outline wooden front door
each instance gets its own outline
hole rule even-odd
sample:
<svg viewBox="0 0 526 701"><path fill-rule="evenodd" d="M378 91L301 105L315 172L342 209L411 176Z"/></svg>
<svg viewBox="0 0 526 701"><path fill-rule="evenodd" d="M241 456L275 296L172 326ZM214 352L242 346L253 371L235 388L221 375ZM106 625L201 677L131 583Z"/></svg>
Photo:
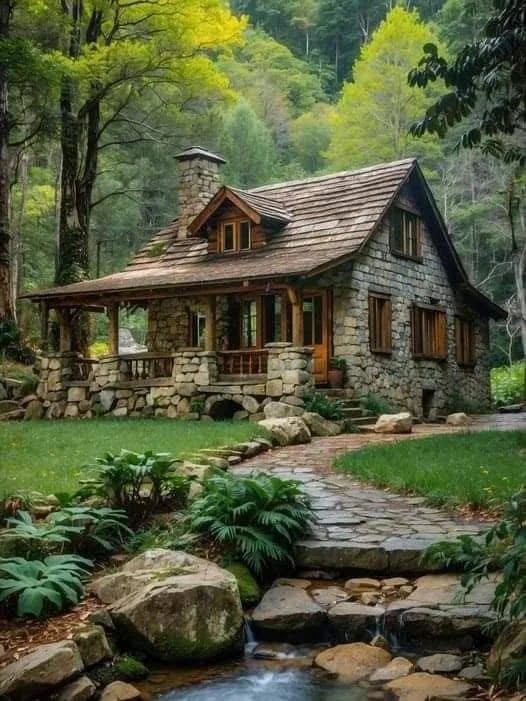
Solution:
<svg viewBox="0 0 526 701"><path fill-rule="evenodd" d="M313 359L313 370L316 384L321 384L327 382L327 378L329 355L329 300L326 291L314 292L310 292L306 291L303 297L303 313L304 345L314 348Z"/></svg>

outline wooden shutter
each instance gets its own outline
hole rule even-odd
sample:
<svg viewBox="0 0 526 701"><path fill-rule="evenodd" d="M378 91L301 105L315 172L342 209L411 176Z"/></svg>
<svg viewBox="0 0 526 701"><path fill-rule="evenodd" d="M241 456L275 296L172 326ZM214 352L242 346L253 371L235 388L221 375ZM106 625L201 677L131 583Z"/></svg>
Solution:
<svg viewBox="0 0 526 701"><path fill-rule="evenodd" d="M369 331L370 351L375 352L388 353L392 352L392 308L391 299L387 296L376 294L369 294Z"/></svg>
<svg viewBox="0 0 526 701"><path fill-rule="evenodd" d="M455 326L456 346L456 358L459 365L472 365L476 362L475 341L475 336L474 325L472 320L460 317L457 317Z"/></svg>

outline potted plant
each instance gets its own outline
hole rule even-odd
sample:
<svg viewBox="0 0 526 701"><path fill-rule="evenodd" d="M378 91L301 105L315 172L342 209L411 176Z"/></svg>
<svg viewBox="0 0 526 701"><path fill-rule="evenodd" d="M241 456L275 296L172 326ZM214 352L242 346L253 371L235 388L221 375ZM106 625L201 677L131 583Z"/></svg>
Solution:
<svg viewBox="0 0 526 701"><path fill-rule="evenodd" d="M328 379L330 387L334 389L343 387L344 380L346 367L346 362L344 358L338 357L334 357L330 359L330 368L328 372Z"/></svg>

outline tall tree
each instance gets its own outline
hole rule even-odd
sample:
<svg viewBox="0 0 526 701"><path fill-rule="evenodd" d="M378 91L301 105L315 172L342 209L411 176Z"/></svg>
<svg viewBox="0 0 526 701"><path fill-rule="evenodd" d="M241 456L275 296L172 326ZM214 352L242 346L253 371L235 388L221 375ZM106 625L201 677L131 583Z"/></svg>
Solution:
<svg viewBox="0 0 526 701"><path fill-rule="evenodd" d="M8 143L9 128L8 115L8 75L7 52L2 51L0 55L0 323L14 318L14 300L12 296L11 275L11 264L9 206L9 166ZM13 5L13 0L0 0L0 44L4 47L9 39Z"/></svg>
<svg viewBox="0 0 526 701"><path fill-rule="evenodd" d="M511 262L515 283L515 296L512 313L516 318L521 336L524 355L526 356L526 297L524 283L526 271L526 233L524 225L524 184L526 161L526 19L523 3L512 0L493 0L493 9L480 37L464 45L452 61L448 61L436 44L431 42L424 45L424 55L409 77L410 85L426 87L440 79L450 89L428 108L423 118L412 126L413 135L435 134L444 139L453 125L461 123L466 126L458 144L468 148L480 147L483 153L516 165L510 175L506 196L506 208L508 216L511 247Z"/></svg>
<svg viewBox="0 0 526 701"><path fill-rule="evenodd" d="M437 94L436 88L425 90L410 87L407 83L408 72L420 55L422 45L437 40L431 28L420 20L417 12L395 7L386 17L374 34L370 42L363 47L360 57L353 67L353 81L344 85L333 121L333 133L328 155L332 164L338 168L358 167L384 161L389 161L409 156L418 156L430 163L440 155L437 139L431 136L421 142L407 133L414 119L433 101L433 95Z"/></svg>
<svg viewBox="0 0 526 701"><path fill-rule="evenodd" d="M77 281L89 276L89 229L92 193L96 182L99 151L113 143L140 141L150 133L148 121L136 120L133 105L146 90L157 96L164 86L177 85L179 89L172 96L180 108L197 97L202 100L226 90L226 81L217 71L209 56L210 52L239 42L244 24L232 16L220 0L75 0L62 0L61 9L68 31L64 49L65 67L60 96L62 165L58 257L56 280L59 285ZM74 336L82 347L83 341L77 330ZM122 125L126 126L127 135L123 136Z"/></svg>

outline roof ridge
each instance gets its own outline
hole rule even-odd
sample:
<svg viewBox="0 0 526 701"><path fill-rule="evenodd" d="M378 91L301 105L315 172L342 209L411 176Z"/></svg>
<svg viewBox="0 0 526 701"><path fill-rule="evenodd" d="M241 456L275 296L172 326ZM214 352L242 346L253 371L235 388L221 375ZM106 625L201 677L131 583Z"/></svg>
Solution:
<svg viewBox="0 0 526 701"><path fill-rule="evenodd" d="M411 157L395 161L381 163L371 166L369 166L354 170L339 171L334 173L326 174L302 179L298 179L265 185L243 191L249 194L257 194L262 191L280 188L290 186L303 185L350 175L356 175L373 171L380 171L389 167L393 167L405 164L409 164L413 165L417 163L417 157Z"/></svg>

